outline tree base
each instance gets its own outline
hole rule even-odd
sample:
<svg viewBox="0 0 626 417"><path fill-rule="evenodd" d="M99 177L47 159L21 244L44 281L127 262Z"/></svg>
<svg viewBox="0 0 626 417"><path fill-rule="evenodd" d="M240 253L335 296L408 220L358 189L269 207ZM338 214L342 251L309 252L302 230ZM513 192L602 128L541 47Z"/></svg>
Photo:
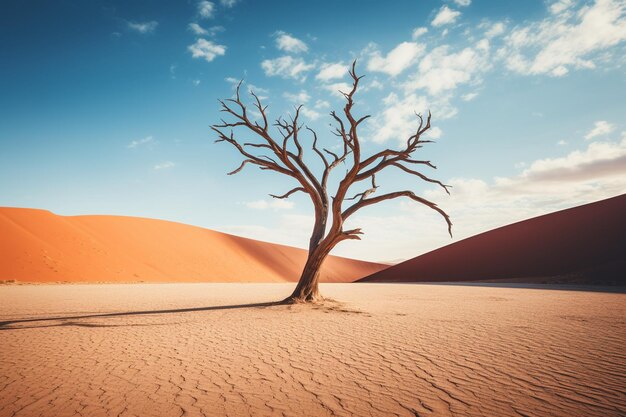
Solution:
<svg viewBox="0 0 626 417"><path fill-rule="evenodd" d="M311 294L304 297L300 297L292 295L286 298L279 303L282 304L291 305L294 304L307 304L307 303L311 304L323 302L325 298L318 294Z"/></svg>

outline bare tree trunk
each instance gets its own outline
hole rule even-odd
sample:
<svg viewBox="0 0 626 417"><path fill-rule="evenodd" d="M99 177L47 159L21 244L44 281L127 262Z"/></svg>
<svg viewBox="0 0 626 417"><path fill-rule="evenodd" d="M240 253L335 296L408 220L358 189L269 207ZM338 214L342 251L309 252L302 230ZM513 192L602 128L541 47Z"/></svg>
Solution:
<svg viewBox="0 0 626 417"><path fill-rule="evenodd" d="M317 301L322 299L319 293L318 286L321 268L324 261L330 252L322 247L318 246L310 252L296 288L292 294L288 298L284 300L287 303L297 303Z"/></svg>

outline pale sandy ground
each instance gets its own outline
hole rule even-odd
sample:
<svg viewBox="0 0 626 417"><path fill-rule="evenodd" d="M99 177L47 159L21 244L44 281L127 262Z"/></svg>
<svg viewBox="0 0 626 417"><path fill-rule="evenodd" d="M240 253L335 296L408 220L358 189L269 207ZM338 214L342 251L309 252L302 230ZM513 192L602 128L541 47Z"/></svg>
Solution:
<svg viewBox="0 0 626 417"><path fill-rule="evenodd" d="M327 284L322 287L323 294L344 302L323 307L283 306L219 309L8 323L19 319L223 306L274 300L289 294L293 284L142 284L133 285L61 285L0 287L0 402L0 416L187 416L306 415L411 416L444 415L535 416L626 416L626 294L470 286L391 284Z"/></svg>

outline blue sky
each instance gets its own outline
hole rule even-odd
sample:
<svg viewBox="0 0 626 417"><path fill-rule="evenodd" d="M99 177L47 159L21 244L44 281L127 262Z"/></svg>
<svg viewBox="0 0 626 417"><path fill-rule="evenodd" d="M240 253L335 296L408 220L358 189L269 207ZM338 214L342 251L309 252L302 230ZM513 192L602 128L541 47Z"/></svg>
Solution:
<svg viewBox="0 0 626 417"><path fill-rule="evenodd" d="M238 79L265 98L272 118L292 112L294 104L305 104L305 120L332 147L328 112L343 105L337 90L345 88L347 64L357 58L359 73L366 74L363 90L358 93L355 112L374 116L362 133L365 152L397 146L415 125L413 111L433 111L433 143L421 154L439 167L433 175L453 185L452 197L396 172L378 180L386 191L409 188L434 200L453 216L455 240L507 223L623 193L626 188L626 58L626 0L487 1L453 0L398 1L383 7L380 1L301 2L220 0L175 2L145 1L4 1L0 20L0 205L42 208L61 214L116 214L168 219L274 242L305 246L312 220L311 206L301 195L280 203L266 195L291 189L288 179L250 168L235 176L226 176L241 160L229 146L215 143L209 125L220 120L217 98L229 98ZM336 249L336 254L380 261L405 259L451 242L441 218L422 207L403 201L392 201L363 211L350 222L366 231L363 242L347 242Z"/></svg>

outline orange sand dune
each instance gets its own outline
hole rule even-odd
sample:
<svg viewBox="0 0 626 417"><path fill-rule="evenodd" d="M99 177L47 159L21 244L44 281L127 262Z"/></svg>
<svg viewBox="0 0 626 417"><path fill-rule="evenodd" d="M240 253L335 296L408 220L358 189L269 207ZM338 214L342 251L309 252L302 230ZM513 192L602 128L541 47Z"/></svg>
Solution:
<svg viewBox="0 0 626 417"><path fill-rule="evenodd" d="M123 282L140 281L163 282L280 282L297 280L307 253L301 249L243 238L197 227L162 220L117 216L60 216L44 210L0 207L0 280L13 280L31 282ZM349 282L385 268L384 265L331 256L324 265L321 280L327 282Z"/></svg>

